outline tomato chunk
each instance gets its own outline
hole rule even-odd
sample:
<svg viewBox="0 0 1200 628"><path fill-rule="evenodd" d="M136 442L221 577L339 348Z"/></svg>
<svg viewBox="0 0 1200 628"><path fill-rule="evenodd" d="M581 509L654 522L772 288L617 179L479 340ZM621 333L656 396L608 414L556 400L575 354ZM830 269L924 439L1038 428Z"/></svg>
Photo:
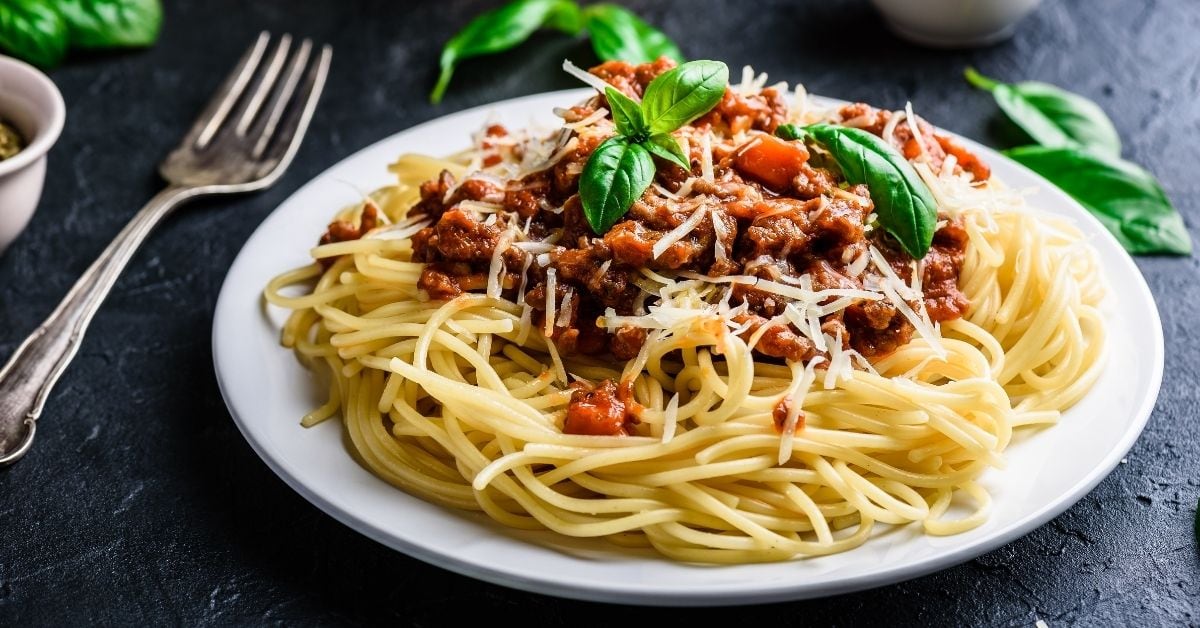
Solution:
<svg viewBox="0 0 1200 628"><path fill-rule="evenodd" d="M766 134L758 136L737 152L734 161L734 167L742 174L759 182L776 191L783 191L789 188L792 182L801 172L809 157L808 151L800 142L788 141Z"/></svg>
<svg viewBox="0 0 1200 628"><path fill-rule="evenodd" d="M627 435L627 425L636 423L636 418L630 416L626 405L621 399L616 385L610 380L605 380L591 390L581 388L574 390L570 400L563 430L564 434L615 436Z"/></svg>
<svg viewBox="0 0 1200 628"><path fill-rule="evenodd" d="M960 168L971 173L975 181L981 182L989 179L991 175L990 168L976 155L946 136L935 135L937 142L947 154L954 155Z"/></svg>

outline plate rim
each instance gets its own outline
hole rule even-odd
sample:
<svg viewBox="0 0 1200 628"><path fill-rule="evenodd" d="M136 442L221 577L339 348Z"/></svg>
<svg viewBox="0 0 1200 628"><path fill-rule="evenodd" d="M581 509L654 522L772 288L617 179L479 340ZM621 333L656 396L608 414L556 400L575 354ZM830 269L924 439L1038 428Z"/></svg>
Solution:
<svg viewBox="0 0 1200 628"><path fill-rule="evenodd" d="M591 93L588 87L544 92L496 101L442 115L398 131L351 152L305 182L270 211L241 246L222 283L213 312L212 339L213 366L222 399L237 428L261 460L294 491L343 525L385 546L436 567L490 583L534 593L586 601L661 606L716 606L736 604L756 604L823 597L894 584L952 567L1011 543L1035 530L1078 503L1115 469L1139 438L1155 408L1165 368L1165 341L1158 306L1146 281L1136 263L1101 223L1078 203L1040 175L991 148L953 132L939 129L975 149L1001 158L1068 204L1122 255L1112 262L1130 271L1141 300L1149 305L1151 343L1149 387L1141 391L1132 419L1114 448L1085 476L1051 502L1019 518L993 534L954 549L900 565L812 586L801 579L776 583L759 583L762 588L735 591L695 587L645 591L626 585L592 581L582 585L565 584L549 576L534 577L465 556L447 554L425 546L397 532L373 524L325 498L302 481L261 441L234 405L221 365L222 312L233 307L231 279L247 254L248 244L257 237L271 217L343 164L402 135L412 134L456 116L467 117L499 108L518 107L524 102L554 97L566 99ZM816 99L832 103L848 102L814 94Z"/></svg>

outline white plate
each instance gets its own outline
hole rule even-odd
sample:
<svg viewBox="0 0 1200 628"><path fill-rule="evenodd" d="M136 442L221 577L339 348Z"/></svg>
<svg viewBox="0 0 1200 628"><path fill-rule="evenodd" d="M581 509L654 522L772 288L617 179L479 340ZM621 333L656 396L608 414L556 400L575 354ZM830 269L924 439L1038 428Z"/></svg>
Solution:
<svg viewBox="0 0 1200 628"><path fill-rule="evenodd" d="M1005 454L1009 463L1006 471L989 470L981 480L995 498L991 520L973 531L950 537L924 536L914 524L901 529L884 526L864 546L842 554L770 564L714 567L673 563L648 553L628 552L606 542L562 539L548 533L518 533L476 516L435 506L401 492L366 471L348 454L338 421L331 420L309 430L299 427L299 418L322 401L311 376L277 340L285 312L273 307L265 312L260 292L272 275L310 261L306 254L337 209L358 199L350 184L367 191L392 182L384 167L401 153L449 154L467 144L469 134L493 116L506 125L523 126L532 121L553 124L551 109L584 99L587 90L572 90L511 100L454 114L391 136L343 160L294 193L254 232L233 264L220 294L213 325L214 362L221 391L238 427L263 460L296 491L336 519L383 544L440 567L510 587L575 598L622 603L699 606L762 602L823 596L897 582L964 562L1024 535L1070 507L1105 477L1132 446L1153 408L1163 372L1163 335L1152 296L1132 260L1086 210L1029 170L980 145L967 141L1011 187L1039 187L1034 203L1073 219L1092 239L1117 299L1109 299L1110 365L1090 393L1053 428L1017 440Z"/></svg>

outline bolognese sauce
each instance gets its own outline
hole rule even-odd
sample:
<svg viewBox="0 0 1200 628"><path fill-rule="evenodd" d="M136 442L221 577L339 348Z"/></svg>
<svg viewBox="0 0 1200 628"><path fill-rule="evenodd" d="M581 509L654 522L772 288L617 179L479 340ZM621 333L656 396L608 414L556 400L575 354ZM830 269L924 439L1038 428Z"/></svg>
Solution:
<svg viewBox="0 0 1200 628"><path fill-rule="evenodd" d="M971 304L956 285L968 239L960 222L941 214L931 248L923 260L913 260L883 230L872 227L874 205L866 185L849 185L831 159L797 141L786 141L771 134L787 117L787 101L772 87L747 95L731 87L713 110L675 132L688 149L691 171L658 158L654 184L607 233L595 234L585 220L579 194L579 177L592 151L613 132L611 125L569 126L596 116L607 104L602 94L559 113L569 125L558 138L561 157L551 166L507 181L485 178L456 179L448 171L422 185L409 217L425 217L432 222L413 237L413 260L426 263L418 285L432 299L449 299L466 292L485 290L494 258L502 264L499 286L504 297L531 305L533 327L544 330L561 354L606 354L625 361L637 355L648 335L635 327L605 328L596 324L606 311L630 317L645 305L642 271L694 273L711 277L742 276L751 281L733 284L732 298L747 307L737 320L756 355L766 359L806 361L823 354L811 337L780 317L787 302L753 281L811 284L811 290L856 289L885 280L886 269L862 263L872 250L881 252L895 277L920 289L908 303L934 323L960 318ZM882 136L910 159L922 153L939 168L949 158L978 181L987 179L991 172L977 157L920 120L893 120L895 114L857 102L838 111L842 123ZM884 300L860 300L820 318L820 330L866 358L882 357L910 341L915 327L895 303ZM568 433L624 433L627 417L611 380L573 394L565 428ZM606 62L589 71L630 97L639 98L652 78L675 66L669 59L647 64ZM529 238L551 242L540 263L528 263L529 252L511 246L504 234L516 223ZM705 204L712 219L697 222L665 248L658 243L694 216L680 206ZM501 125L486 128L484 142L498 142L509 135ZM713 134L746 138L739 146L705 141ZM499 209L486 215L470 208L483 202ZM356 235L331 226L330 240ZM556 315L547 321L550 306Z"/></svg>

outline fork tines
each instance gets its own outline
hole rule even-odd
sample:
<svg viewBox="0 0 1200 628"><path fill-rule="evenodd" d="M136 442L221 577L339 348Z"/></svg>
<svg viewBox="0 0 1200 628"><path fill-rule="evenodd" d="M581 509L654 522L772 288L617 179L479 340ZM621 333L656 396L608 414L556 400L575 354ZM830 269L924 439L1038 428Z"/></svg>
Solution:
<svg viewBox="0 0 1200 628"><path fill-rule="evenodd" d="M288 158L294 150L295 139L302 136L318 99L328 72L332 51L328 45L321 46L314 59L314 43L307 38L294 47L292 35L284 34L272 46L271 35L264 30L249 48L209 103L179 147L184 150L203 151L210 148L236 148L255 159L278 160Z"/></svg>

